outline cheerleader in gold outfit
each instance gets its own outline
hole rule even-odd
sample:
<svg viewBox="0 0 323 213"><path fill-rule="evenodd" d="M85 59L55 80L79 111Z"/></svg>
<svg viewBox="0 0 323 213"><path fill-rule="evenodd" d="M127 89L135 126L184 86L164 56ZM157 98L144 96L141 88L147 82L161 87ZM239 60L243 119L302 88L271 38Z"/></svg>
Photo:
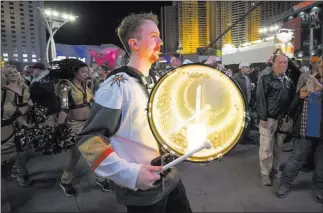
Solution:
<svg viewBox="0 0 323 213"><path fill-rule="evenodd" d="M60 112L56 123L63 126L67 123L73 132L71 134L77 135L82 129L88 117L93 99L93 94L86 84L86 81L89 75L89 67L84 63L76 59L65 59L51 64L58 69L50 71L50 75L58 79L58 82L56 86L56 93L60 99L61 107L61 112ZM80 153L75 145L69 151L69 157L62 175L60 185L64 192L68 196L76 196L76 191L72 184L74 170L80 157ZM97 176L97 180L96 182L103 190L108 191L108 182L103 178Z"/></svg>
<svg viewBox="0 0 323 213"><path fill-rule="evenodd" d="M28 126L23 114L27 110L28 104L25 106L19 105L19 103L28 102L29 97L28 92L28 87L23 82L15 66L11 65L5 65L1 70L1 89L2 93L1 102L1 179L2 185L1 189L2 195L1 194L2 206L2 212L11 212L9 201L6 191L5 179L9 177L12 171L13 166L15 161L17 157L17 152L21 152L21 147L18 140L16 138L16 134L19 129Z"/></svg>

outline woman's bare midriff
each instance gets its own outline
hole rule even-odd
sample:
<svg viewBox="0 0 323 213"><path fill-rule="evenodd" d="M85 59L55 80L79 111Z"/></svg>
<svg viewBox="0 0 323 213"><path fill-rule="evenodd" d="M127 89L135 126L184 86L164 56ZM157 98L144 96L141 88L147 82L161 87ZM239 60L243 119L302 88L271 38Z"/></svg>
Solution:
<svg viewBox="0 0 323 213"><path fill-rule="evenodd" d="M4 141L7 140L11 135L12 137L12 133L14 132L14 129L12 125L8 125L8 126L1 127L1 141Z"/></svg>
<svg viewBox="0 0 323 213"><path fill-rule="evenodd" d="M87 120L89 112L90 112L90 108L88 107L82 107L84 108L72 109L70 110L68 115L68 119L71 120L83 121Z"/></svg>

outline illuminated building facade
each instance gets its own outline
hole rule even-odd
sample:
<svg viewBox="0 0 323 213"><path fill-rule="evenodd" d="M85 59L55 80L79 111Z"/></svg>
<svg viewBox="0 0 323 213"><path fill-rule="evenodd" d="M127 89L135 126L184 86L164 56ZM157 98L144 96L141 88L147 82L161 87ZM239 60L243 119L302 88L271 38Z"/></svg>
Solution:
<svg viewBox="0 0 323 213"><path fill-rule="evenodd" d="M179 45L182 49L180 54L193 54L197 52L197 48L207 46L209 41L209 32L207 24L207 12L206 8L207 3L200 1L184 1L180 2L176 2L178 9L178 25Z"/></svg>
<svg viewBox="0 0 323 213"><path fill-rule="evenodd" d="M175 6L165 6L161 8L161 18L160 16L161 21L160 25L161 33L161 38L163 41L162 52L167 53L176 53L178 46L178 24L177 7Z"/></svg>

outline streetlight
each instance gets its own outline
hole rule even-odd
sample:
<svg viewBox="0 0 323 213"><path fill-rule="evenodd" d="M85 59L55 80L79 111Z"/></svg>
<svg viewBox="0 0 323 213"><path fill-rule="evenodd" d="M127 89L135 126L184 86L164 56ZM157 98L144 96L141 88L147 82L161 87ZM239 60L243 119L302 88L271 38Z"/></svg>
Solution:
<svg viewBox="0 0 323 213"><path fill-rule="evenodd" d="M53 61L56 57L56 49L54 40L54 36L58 30L59 29L65 24L68 22L71 22L75 20L79 16L75 16L58 12L50 9L45 9L38 7L39 10L44 20L44 24L46 27L49 33L49 38L46 47L46 54L47 62ZM51 43L51 61L49 58L49 46Z"/></svg>

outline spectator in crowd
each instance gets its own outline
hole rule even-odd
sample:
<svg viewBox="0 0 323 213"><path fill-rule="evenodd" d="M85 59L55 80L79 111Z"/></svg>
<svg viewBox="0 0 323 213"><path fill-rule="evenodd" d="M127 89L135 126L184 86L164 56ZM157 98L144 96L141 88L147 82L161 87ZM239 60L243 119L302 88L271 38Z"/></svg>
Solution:
<svg viewBox="0 0 323 213"><path fill-rule="evenodd" d="M27 65L25 66L24 67L22 71L21 76L24 81L26 85L30 86L31 82L33 78L33 74L32 76L33 71L31 67Z"/></svg>
<svg viewBox="0 0 323 213"><path fill-rule="evenodd" d="M316 200L321 203L323 203L323 112L317 115L321 119L316 124L314 120L309 120L308 114L315 113L310 111L315 109L309 106L309 94L312 93L322 97L319 99L322 100L319 104L323 107L323 59L322 56L319 69L319 73L316 73L314 77L316 80L312 82L313 91L310 90L308 85L303 86L297 93L295 98L292 103L290 111L294 120L293 134L296 138L294 145L294 149L292 154L283 170L279 189L276 191L276 195L281 198L284 198L291 189L291 185L298 173L306 162L308 156L312 151L313 147L317 146L315 154L316 155L316 159L313 179L317 189L316 196ZM309 136L308 133L308 128L313 125L320 126L318 134ZM310 79L310 76L306 77Z"/></svg>
<svg viewBox="0 0 323 213"><path fill-rule="evenodd" d="M288 59L285 54L280 54L273 57L273 63L272 72L269 73L260 78L258 82L256 94L256 99L257 111L260 121L259 125L260 143L259 153L261 173L261 182L267 186L272 186L271 176L275 175L276 177L280 177L280 157L281 151L275 143L282 143L282 141L277 139L277 134L278 120L286 116L291 102L294 95L294 86L290 78L287 77L285 73L288 66Z"/></svg>
<svg viewBox="0 0 323 213"><path fill-rule="evenodd" d="M93 88L93 92L95 93L103 82L104 82L108 75L110 71L108 67L109 66L102 65L100 66L99 66L97 70L98 76L98 77L93 79L94 83Z"/></svg>

